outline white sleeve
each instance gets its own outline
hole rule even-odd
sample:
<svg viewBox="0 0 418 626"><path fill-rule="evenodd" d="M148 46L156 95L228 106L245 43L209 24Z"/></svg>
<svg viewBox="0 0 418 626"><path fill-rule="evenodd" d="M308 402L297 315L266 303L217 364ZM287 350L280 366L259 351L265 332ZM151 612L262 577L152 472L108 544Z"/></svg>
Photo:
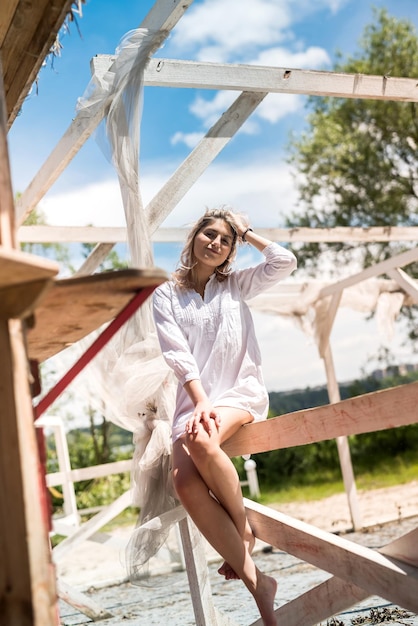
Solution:
<svg viewBox="0 0 418 626"><path fill-rule="evenodd" d="M263 249L262 253L265 257L265 261L256 266L241 270L237 270L235 273L242 296L244 300L253 298L278 282L286 278L293 272L297 265L297 260L294 254L290 251L276 243L272 242Z"/></svg>
<svg viewBox="0 0 418 626"><path fill-rule="evenodd" d="M200 375L196 361L191 352L186 337L176 321L173 310L170 294L171 289L169 284L165 283L162 287L156 289L153 295L153 311L159 343L165 360L174 373L178 380L183 385L190 380L200 379Z"/></svg>

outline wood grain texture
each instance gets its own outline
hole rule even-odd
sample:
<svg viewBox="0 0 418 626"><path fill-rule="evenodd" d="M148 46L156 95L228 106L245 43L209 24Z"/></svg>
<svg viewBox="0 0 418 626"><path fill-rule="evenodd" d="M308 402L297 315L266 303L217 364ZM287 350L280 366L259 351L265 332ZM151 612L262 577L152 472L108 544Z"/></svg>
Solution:
<svg viewBox="0 0 418 626"><path fill-rule="evenodd" d="M224 444L223 448L230 457L246 454L252 454L306 444L338 437L382 430L418 422L418 382L408 384L355 397L332 404L294 412L257 423L245 425Z"/></svg>

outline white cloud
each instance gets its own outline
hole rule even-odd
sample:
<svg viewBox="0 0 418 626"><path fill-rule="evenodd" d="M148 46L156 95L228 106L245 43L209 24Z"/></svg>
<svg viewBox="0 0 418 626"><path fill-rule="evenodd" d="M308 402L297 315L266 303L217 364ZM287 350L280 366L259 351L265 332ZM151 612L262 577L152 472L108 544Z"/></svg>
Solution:
<svg viewBox="0 0 418 626"><path fill-rule="evenodd" d="M247 213L256 225L267 227L272 226L280 226L283 222L283 216L293 210L296 200L296 192L289 167L281 161L276 153L264 153L247 162L213 163L196 182L166 220L164 226L178 227L188 224L203 212L206 206L211 207L227 204ZM76 187L65 193L55 193L51 191L41 204L48 223L52 225L84 226L90 224L97 226L125 226L125 218L117 178L82 187ZM158 162L143 168L141 176L141 191L144 204L147 204L166 182L173 169L173 164Z"/></svg>
<svg viewBox="0 0 418 626"><path fill-rule="evenodd" d="M249 51L259 46L261 42L263 46L270 45L286 37L286 31L290 23L290 18L287 4L273 0L210 0L210 2L202 2L191 7L182 18L174 30L169 44L174 50L180 52L194 49L194 57L199 60L222 61L239 58L243 59Z"/></svg>
<svg viewBox="0 0 418 626"><path fill-rule="evenodd" d="M256 65L267 66L275 66L284 68L307 69L317 69L322 68L331 64L330 58L326 50L317 46L309 46L306 50L293 52L287 48L281 47L276 47L263 50L258 55L251 63Z"/></svg>
<svg viewBox="0 0 418 626"><path fill-rule="evenodd" d="M203 132L185 133L179 131L174 134L175 135L171 138L170 142L173 146L177 144L182 143L191 149L193 149L199 142L203 138L204 134Z"/></svg>

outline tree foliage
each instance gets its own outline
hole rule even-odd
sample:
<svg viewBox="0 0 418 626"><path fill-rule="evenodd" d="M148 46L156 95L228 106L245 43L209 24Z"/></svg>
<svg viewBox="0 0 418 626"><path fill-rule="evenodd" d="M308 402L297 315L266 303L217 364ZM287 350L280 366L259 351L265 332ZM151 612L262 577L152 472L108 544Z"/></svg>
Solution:
<svg viewBox="0 0 418 626"><path fill-rule="evenodd" d="M307 104L312 110L307 119L308 127L300 136L291 140L289 160L297 171L296 182L300 193L301 207L287 221L288 227L325 227L418 226L418 185L417 150L418 142L418 108L417 103L359 99L310 97ZM411 22L390 17L386 10L374 10L374 22L366 27L360 42L359 52L345 61L340 54L333 70L337 72L383 76L387 82L393 77L416 77L418 73L418 37ZM313 243L302 245L299 250L299 262L312 274L325 256L336 267L353 258L354 248L357 261L366 267L407 249L408 244L403 242L355 244L355 248L346 241L337 244ZM412 275L418 271L416 264L404 269Z"/></svg>

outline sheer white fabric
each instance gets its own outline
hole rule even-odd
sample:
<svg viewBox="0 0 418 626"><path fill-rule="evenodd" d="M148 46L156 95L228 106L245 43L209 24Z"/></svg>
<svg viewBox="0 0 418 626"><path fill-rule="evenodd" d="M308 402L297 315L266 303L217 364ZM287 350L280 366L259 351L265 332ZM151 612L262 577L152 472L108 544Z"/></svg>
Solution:
<svg viewBox="0 0 418 626"><path fill-rule="evenodd" d="M177 505L170 482L171 434L171 423L174 404L174 377L162 357L155 330L151 308L150 298L101 352L89 368L91 383L95 385L108 419L132 432L135 445L133 478L133 503L140 507L140 517L125 554L129 578L145 581L147 563L167 538L172 522L170 517L162 515ZM111 159L118 176L126 219L131 265L135 267L149 267L153 265L151 240L139 186L139 138L144 69L151 55L160 45L166 34L139 28L126 34L117 49L114 62L110 69L101 76L94 75L86 92L78 103L79 115L101 116L101 111L106 110L105 119L98 132L98 141L106 155Z"/></svg>

